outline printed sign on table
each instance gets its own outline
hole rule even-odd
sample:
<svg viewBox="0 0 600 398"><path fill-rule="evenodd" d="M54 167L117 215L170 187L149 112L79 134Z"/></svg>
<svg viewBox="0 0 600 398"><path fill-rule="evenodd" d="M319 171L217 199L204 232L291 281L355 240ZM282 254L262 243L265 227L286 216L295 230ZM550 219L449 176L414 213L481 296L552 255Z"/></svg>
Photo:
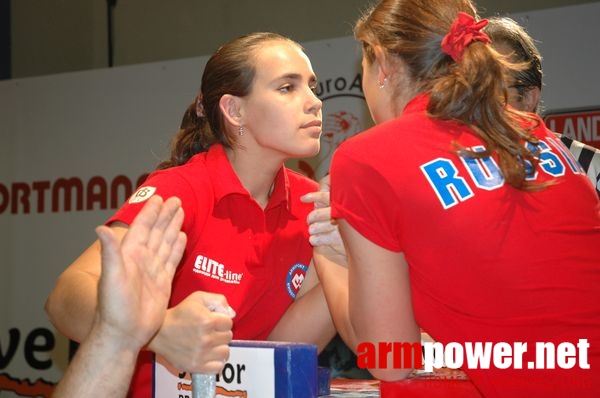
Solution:
<svg viewBox="0 0 600 398"><path fill-rule="evenodd" d="M229 358L222 371L217 377L216 398L262 398L275 396L275 382L274 349L266 348L231 347ZM181 372L173 367L161 357L157 355L154 366L155 375L154 398L191 398L192 394L191 377L189 373Z"/></svg>

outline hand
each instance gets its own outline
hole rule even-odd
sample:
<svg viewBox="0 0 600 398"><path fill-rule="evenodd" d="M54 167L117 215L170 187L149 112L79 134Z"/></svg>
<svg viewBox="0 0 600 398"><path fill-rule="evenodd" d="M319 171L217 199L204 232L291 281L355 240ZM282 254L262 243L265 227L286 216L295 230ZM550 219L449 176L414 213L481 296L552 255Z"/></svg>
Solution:
<svg viewBox="0 0 600 398"><path fill-rule="evenodd" d="M198 291L191 294L177 305L169 309L159 332L151 343L150 348L165 358L171 364L182 371L197 373L210 373L215 374L221 371L229 355L229 344L232 338L232 318L235 314L227 302L224 296L205 292Z"/></svg>
<svg viewBox="0 0 600 398"><path fill-rule="evenodd" d="M341 264L346 264L346 254L343 242L341 238L337 224L331 217L330 196L330 176L328 175L319 180L319 191L306 194L300 200L305 203L314 203L315 209L308 214L307 221L309 225L310 242L315 248L315 252L325 256L331 260Z"/></svg>
<svg viewBox="0 0 600 398"><path fill-rule="evenodd" d="M120 242L113 230L106 226L99 226L96 231L101 243L102 269L98 287L98 306L95 327L110 336L114 336L115 340L133 347L140 348L146 344L158 330L164 319L171 292L171 285L174 273L183 253L186 243L186 235L180 231L184 216L180 200L174 197L164 202L161 197L151 197L127 230L128 231Z"/></svg>

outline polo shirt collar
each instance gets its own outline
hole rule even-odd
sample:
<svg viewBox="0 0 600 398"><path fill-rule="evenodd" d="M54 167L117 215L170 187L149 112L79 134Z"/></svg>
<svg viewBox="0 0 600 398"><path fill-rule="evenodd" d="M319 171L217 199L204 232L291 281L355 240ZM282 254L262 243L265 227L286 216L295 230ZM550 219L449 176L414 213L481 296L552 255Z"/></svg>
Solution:
<svg viewBox="0 0 600 398"><path fill-rule="evenodd" d="M403 114L426 111L430 99L430 95L426 93L421 93L412 98L407 104L404 109L402 113Z"/></svg>
<svg viewBox="0 0 600 398"><path fill-rule="evenodd" d="M224 147L220 144L213 144L209 149L206 155L206 162L212 184L214 189L215 201L218 202L226 196L232 194L240 194L250 197L249 193L243 186L237 175L234 171L227 157ZM268 204L265 210L276 206L282 203L289 211L290 207L290 199L289 180L287 170L283 165L275 177L274 184L274 188Z"/></svg>

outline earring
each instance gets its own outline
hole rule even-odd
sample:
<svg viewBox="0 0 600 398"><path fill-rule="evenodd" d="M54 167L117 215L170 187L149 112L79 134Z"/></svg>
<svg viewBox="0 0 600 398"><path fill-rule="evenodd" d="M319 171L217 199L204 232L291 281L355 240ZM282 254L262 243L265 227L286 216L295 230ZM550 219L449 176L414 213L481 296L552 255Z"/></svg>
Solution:
<svg viewBox="0 0 600 398"><path fill-rule="evenodd" d="M387 81L387 77L383 79L383 81L378 83L379 85L379 89L383 89L384 88Z"/></svg>
<svg viewBox="0 0 600 398"><path fill-rule="evenodd" d="M243 136L244 134L244 127L241 125L240 124L238 132L239 136Z"/></svg>

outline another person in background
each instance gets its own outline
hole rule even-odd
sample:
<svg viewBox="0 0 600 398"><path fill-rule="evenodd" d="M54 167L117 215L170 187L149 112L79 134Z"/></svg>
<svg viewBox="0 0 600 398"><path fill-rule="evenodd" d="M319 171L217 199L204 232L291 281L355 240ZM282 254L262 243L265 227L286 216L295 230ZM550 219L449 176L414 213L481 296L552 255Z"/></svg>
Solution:
<svg viewBox="0 0 600 398"><path fill-rule="evenodd" d="M299 201L302 195L317 190L317 183L283 166L286 159L314 156L319 151L322 103L315 94L317 80L309 60L298 43L272 33L255 33L234 40L219 48L208 61L203 72L201 88L193 112L173 141L170 159L160 165L106 224L121 238L146 201L156 195L181 198L185 216L182 229L187 236L187 245L175 276L168 309L158 331L140 354L130 393L137 397L149 397L158 373L154 365L166 362L180 371L217 372L223 364L222 355L209 358L213 332L222 328L212 319L215 315L203 299L202 291L222 294L235 312L232 331L234 339L295 341L315 343L321 350L335 333L323 294L311 264L313 249L309 242L306 219L313 205ZM47 311L58 330L80 342L91 330L97 305L97 287L101 268L100 243L95 241L60 277L47 302Z"/></svg>
<svg viewBox="0 0 600 398"><path fill-rule="evenodd" d="M139 213L121 241L110 227L101 226L96 229L101 245L102 270L98 284L98 304L92 327L54 391L53 398L64 398L88 396L117 398L126 396L139 351L150 341L163 322L171 291L172 279L185 247L186 237L180 230L184 217L179 200L173 197L164 202L157 196L153 196ZM212 338L216 355L207 354L207 357L215 357L222 361L228 358L228 344L231 339L231 318L222 316L219 322L223 332L215 333ZM225 297L205 293L206 303L227 312Z"/></svg>
<svg viewBox="0 0 600 398"><path fill-rule="evenodd" d="M509 17L491 17L485 31L490 38L495 49L501 53L508 56L513 63L524 63L528 65L525 69L516 71L509 76L508 95L508 103L518 110L539 113L542 91L542 79L543 75L542 64L542 57L533 39L522 26ZM569 149L583 168L588 178L592 181L598 195L600 196L600 150L568 137L561 135L560 139Z"/></svg>
<svg viewBox="0 0 600 398"><path fill-rule="evenodd" d="M360 342L420 342L419 326L441 344L488 342L493 344L508 343L512 348L527 347L520 357L522 370L515 361L505 369L497 362L490 362L489 369L464 363L463 369L484 397L562 397L569 391L580 397L600 396L600 318L600 204L594 189L570 156L538 116L506 106L507 85L504 78L522 68L510 63L490 46L490 38L482 31L487 21L478 19L475 7L469 0L383 0L376 3L355 25L355 35L363 47L363 90L376 126L342 143L333 156L331 171L331 215L337 221L347 252L347 274L344 268L346 257L328 247L317 247L317 269L336 327L346 342L355 350ZM585 347L571 369L540 363L544 368L531 369L529 363L536 363L536 342ZM375 366L369 369L376 378L399 381L408 375L411 367ZM512 387L510 382L522 378L532 381ZM548 388L547 379L560 388Z"/></svg>

